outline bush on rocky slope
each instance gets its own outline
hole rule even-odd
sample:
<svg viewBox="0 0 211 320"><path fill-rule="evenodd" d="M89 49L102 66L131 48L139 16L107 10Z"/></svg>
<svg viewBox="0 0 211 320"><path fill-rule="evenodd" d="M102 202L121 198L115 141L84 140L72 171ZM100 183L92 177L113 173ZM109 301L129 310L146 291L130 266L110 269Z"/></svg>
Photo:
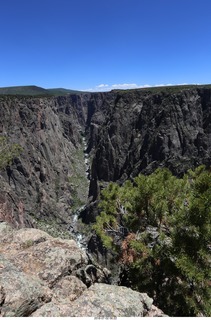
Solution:
<svg viewBox="0 0 211 320"><path fill-rule="evenodd" d="M8 139L4 136L0 136L0 169L2 169L4 168L11 163L12 160L19 155L23 149L17 144L13 144L9 143Z"/></svg>

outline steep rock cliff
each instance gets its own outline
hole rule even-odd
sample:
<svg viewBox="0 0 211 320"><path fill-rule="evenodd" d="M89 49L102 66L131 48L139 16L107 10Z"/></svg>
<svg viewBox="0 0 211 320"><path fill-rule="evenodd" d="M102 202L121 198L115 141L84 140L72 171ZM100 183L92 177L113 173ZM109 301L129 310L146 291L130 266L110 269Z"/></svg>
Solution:
<svg viewBox="0 0 211 320"><path fill-rule="evenodd" d="M181 175L188 169L196 166L202 163L207 164L211 164L211 90L209 89L194 89L166 92L161 90L155 93L141 90L119 91L93 95L91 101L92 116L90 118L87 128L87 135L89 138L88 150L91 154L92 161L91 170L91 183L90 194L96 199L101 182L117 181L122 182L137 175L141 172L150 173L156 168L160 166L167 166L175 175Z"/></svg>
<svg viewBox="0 0 211 320"><path fill-rule="evenodd" d="M36 221L47 221L58 225L65 224L70 220L71 208L74 204L74 197L78 196L84 204L87 197L87 186L82 186L78 195L77 189L81 181L81 176L85 176L85 169L83 155L82 134L84 130L84 126L87 112L83 105L82 98L74 95L68 97L48 98L12 97L0 97L0 134L4 136L8 137L8 143L18 143L24 149L19 157L14 159L13 163L1 172L0 217L1 220L8 221L17 226L29 226L36 225Z"/></svg>

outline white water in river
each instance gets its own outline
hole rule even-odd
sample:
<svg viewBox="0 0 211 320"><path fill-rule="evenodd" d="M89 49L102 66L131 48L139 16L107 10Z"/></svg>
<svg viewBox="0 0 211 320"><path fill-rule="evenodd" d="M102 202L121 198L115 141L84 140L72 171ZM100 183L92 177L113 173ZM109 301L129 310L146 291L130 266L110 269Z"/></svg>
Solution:
<svg viewBox="0 0 211 320"><path fill-rule="evenodd" d="M81 211L82 211L85 209L85 205L83 205L74 212L73 216L72 225L70 226L70 230L75 239L76 242L78 246L79 247L83 250L86 251L86 240L83 235L79 232L77 227L78 221L79 216ZM87 145L85 138L83 136L82 141L83 141L84 157L84 161L86 170L86 174L88 181L89 179L89 172L90 168L89 163L88 153L86 153Z"/></svg>
<svg viewBox="0 0 211 320"><path fill-rule="evenodd" d="M83 137L82 139L84 147L84 161L86 169L86 175L88 179L89 177L89 172L90 168L89 163L89 156L87 152L86 154L87 144L85 138Z"/></svg>
<svg viewBox="0 0 211 320"><path fill-rule="evenodd" d="M85 206L82 206L74 212L73 216L72 223L69 229L71 234L76 242L79 248L80 248L85 251L86 251L87 247L86 245L86 241L85 237L78 231L77 223L78 225L78 219L81 211L84 210Z"/></svg>

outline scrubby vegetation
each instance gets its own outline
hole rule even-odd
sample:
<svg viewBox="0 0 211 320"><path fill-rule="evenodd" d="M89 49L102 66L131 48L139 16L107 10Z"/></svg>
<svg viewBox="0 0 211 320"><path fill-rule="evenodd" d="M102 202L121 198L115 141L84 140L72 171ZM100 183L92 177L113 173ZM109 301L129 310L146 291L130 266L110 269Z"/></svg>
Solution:
<svg viewBox="0 0 211 320"><path fill-rule="evenodd" d="M211 220L211 170L206 170L203 165L193 171L191 170L180 179L172 175L168 169L158 169L152 174L148 176L140 175L132 182L127 180L123 186L111 182L108 187L102 191L100 205L101 213L97 218L94 228L106 247L118 253L119 263L122 263L127 271L128 279L131 287L142 292L146 292L153 297L155 302L163 311L172 316L211 316L211 281L211 267L211 230L210 226Z"/></svg>
<svg viewBox="0 0 211 320"><path fill-rule="evenodd" d="M1 136L0 139L0 169L2 169L9 165L15 157L19 156L22 151L22 147L20 145L16 144L11 144L5 136Z"/></svg>

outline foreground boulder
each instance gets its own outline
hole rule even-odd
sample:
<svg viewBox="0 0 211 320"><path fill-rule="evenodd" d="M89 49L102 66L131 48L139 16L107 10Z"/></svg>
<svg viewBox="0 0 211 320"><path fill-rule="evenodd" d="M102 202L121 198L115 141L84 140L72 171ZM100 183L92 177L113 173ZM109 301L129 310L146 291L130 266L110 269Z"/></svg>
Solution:
<svg viewBox="0 0 211 320"><path fill-rule="evenodd" d="M90 260L86 253L79 248L74 240L66 240L52 237L45 232L40 230L27 228L18 230L13 229L6 223L0 223L0 316L16 317L29 316L41 317L48 316L54 317L67 316L90 316L94 317L99 316L163 316L163 312L152 305L153 300L144 293L136 292L128 288L115 286L104 283L96 283L97 281L106 282L108 271L90 264Z"/></svg>
<svg viewBox="0 0 211 320"><path fill-rule="evenodd" d="M32 316L40 317L51 316L93 317L123 317L164 316L163 312L157 308L152 304L153 300L149 298L147 294L134 291L128 288L112 285L96 283L83 292L81 296L70 305L62 303L56 305L51 302L44 305L42 307L32 314Z"/></svg>
<svg viewBox="0 0 211 320"><path fill-rule="evenodd" d="M0 316L17 316L19 317L24 316L28 316L35 310L41 307L45 303L50 301L52 296L50 290L46 287L36 278L28 276L17 268L7 260L0 256L0 273L1 277L0 284L0 290L1 294L0 301L1 309Z"/></svg>
<svg viewBox="0 0 211 320"><path fill-rule="evenodd" d="M152 304L153 300L149 298L147 294L137 292L125 287L117 286L113 285L101 284L96 283L87 290L76 300L72 303L71 308L71 315L74 316L85 317L83 316L100 317L139 317L148 316L152 309Z"/></svg>

